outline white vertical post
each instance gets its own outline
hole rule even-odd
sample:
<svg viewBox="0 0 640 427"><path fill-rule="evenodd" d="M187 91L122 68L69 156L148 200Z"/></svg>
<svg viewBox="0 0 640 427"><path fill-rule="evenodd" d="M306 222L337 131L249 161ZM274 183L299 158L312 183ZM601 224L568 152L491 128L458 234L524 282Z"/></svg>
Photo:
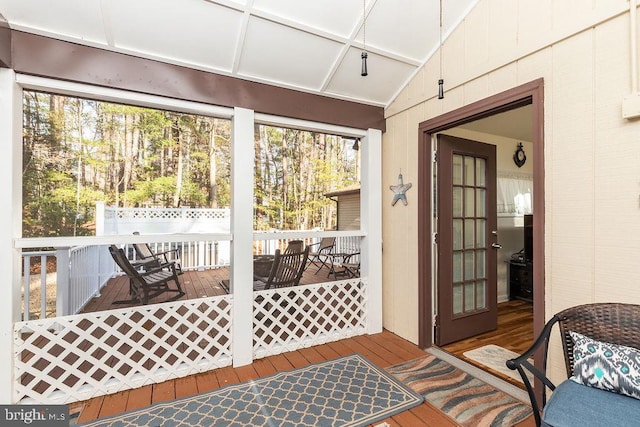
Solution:
<svg viewBox="0 0 640 427"><path fill-rule="evenodd" d="M381 130L368 129L366 140L361 146L361 161L362 165L361 172L361 227L366 235L362 240L361 266L362 276L368 278L367 319L367 328L369 334L382 332L382 217L381 192L382 188L381 175Z"/></svg>
<svg viewBox="0 0 640 427"><path fill-rule="evenodd" d="M21 173L22 157L22 93L15 81L15 73L9 69L0 69L0 149L3 154L0 158L0 180L3 186L5 209L0 210L0 257L2 264L0 271L0 283L4 292L0 300L0 370L0 404L13 404L14 366L13 341L13 324L20 320L21 276L20 250L14 248L14 238L21 237L22 189Z"/></svg>
<svg viewBox="0 0 640 427"><path fill-rule="evenodd" d="M254 143L254 111L241 108L235 108L234 113L232 133L231 208L231 231L233 238L231 248L231 291L233 295L232 330L232 340L233 362L234 367L246 365L253 362L253 266L252 261L253 225Z"/></svg>
<svg viewBox="0 0 640 427"><path fill-rule="evenodd" d="M96 236L103 236L105 233L105 201L96 201L95 212Z"/></svg>
<svg viewBox="0 0 640 427"><path fill-rule="evenodd" d="M198 241L198 271L204 271L206 263L206 258L205 260L206 252L206 246L204 241L200 241L199 243Z"/></svg>
<svg viewBox="0 0 640 427"><path fill-rule="evenodd" d="M69 314L70 300L70 251L68 247L57 248L56 253L56 316L64 316ZM45 275L46 273L46 264L45 266Z"/></svg>

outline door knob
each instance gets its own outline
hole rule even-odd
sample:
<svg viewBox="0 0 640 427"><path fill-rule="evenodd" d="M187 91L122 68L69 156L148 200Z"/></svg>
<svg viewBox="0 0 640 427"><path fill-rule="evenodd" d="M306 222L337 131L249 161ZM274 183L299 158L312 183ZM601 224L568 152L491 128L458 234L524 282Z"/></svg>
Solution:
<svg viewBox="0 0 640 427"><path fill-rule="evenodd" d="M499 249L503 248L502 247L502 245L498 243L492 243L492 248Z"/></svg>

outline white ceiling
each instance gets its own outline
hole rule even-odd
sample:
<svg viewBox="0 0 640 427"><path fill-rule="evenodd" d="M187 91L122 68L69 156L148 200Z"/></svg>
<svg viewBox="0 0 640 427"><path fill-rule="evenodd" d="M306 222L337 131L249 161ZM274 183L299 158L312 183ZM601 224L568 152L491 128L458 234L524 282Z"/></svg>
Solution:
<svg viewBox="0 0 640 427"><path fill-rule="evenodd" d="M436 50L440 41L439 18L439 0L365 0L366 18L366 49L368 53L368 76L360 77L363 42L363 0L23 0L0 0L0 11L13 29L29 32L240 78L380 106L387 106L418 69ZM443 39L458 25L478 0L443 0ZM433 77L436 86L438 76Z"/></svg>
<svg viewBox="0 0 640 427"><path fill-rule="evenodd" d="M531 105L526 106L511 110L458 126L461 128L483 133L497 135L517 140L531 142L533 141L533 109Z"/></svg>

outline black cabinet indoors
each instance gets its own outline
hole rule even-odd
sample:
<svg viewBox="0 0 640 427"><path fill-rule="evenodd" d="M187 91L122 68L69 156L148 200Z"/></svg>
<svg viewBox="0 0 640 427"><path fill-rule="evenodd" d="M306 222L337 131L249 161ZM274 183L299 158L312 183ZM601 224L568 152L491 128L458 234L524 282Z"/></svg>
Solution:
<svg viewBox="0 0 640 427"><path fill-rule="evenodd" d="M521 262L513 260L509 262L509 300L519 299L531 302L533 301L533 277L532 262Z"/></svg>

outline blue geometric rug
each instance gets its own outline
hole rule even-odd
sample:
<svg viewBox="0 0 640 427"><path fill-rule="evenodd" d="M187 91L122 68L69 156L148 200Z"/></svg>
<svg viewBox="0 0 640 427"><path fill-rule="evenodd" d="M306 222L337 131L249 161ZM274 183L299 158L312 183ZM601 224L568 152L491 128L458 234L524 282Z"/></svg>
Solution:
<svg viewBox="0 0 640 427"><path fill-rule="evenodd" d="M216 390L173 401L156 404L149 407L88 423L83 426L190 426L365 426L411 408L423 402L424 398L359 354L351 355L239 384L227 386Z"/></svg>

